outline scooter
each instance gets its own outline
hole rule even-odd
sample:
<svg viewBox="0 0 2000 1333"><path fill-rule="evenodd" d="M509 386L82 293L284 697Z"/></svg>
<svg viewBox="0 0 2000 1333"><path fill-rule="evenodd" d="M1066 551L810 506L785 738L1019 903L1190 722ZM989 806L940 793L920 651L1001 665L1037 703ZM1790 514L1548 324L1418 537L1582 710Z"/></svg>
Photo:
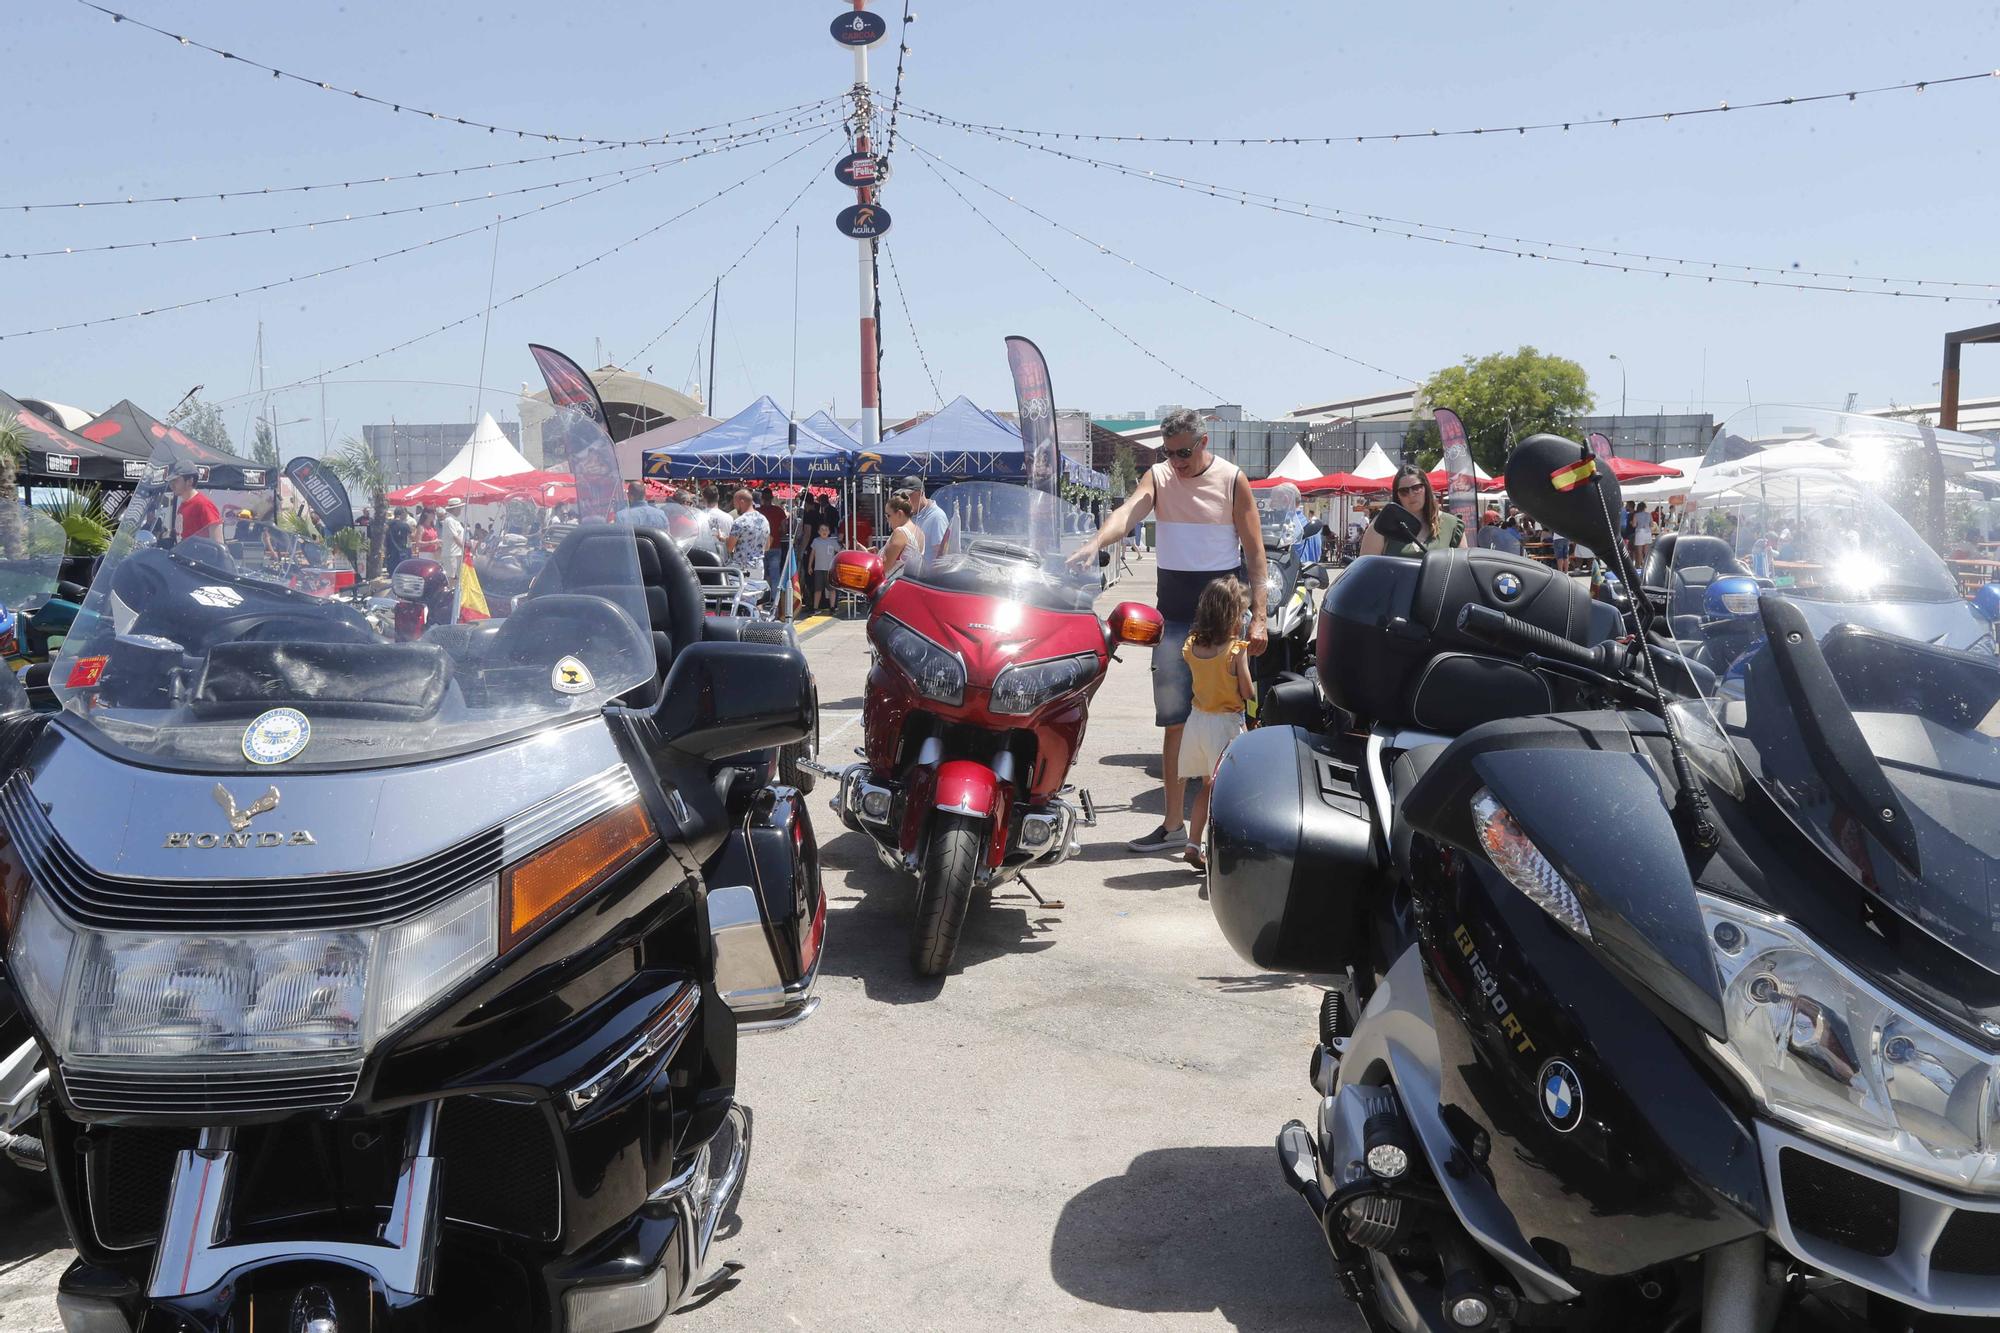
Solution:
<svg viewBox="0 0 2000 1333"><path fill-rule="evenodd" d="M348 600L234 574L213 542L151 547L129 539L173 504L164 484L143 482L52 676L60 714L0 713L0 820L7 977L48 1069L34 1140L78 1253L55 1293L65 1328L107 1333L339 1333L343 1330L636 1330L729 1278L717 1241L749 1160L751 1116L734 1096L738 1033L789 1027L812 1013L826 921L816 841L797 792L770 782L774 751L810 728L810 677L801 654L706 619L694 574L669 543L612 523L584 522L562 541L534 588L488 631L433 624L412 641L380 635ZM603 427L576 407L527 403L579 475L611 455ZM212 467L203 491L246 508L257 496L233 467Z"/></svg>
<svg viewBox="0 0 2000 1333"><path fill-rule="evenodd" d="M1018 486L974 482L945 487L930 498L951 514L954 552L886 579L879 555L851 550L837 556L830 580L873 600L867 632L874 655L863 714L865 758L841 771L833 808L848 828L866 834L884 864L919 881L911 960L919 976L948 971L974 895L1036 867L1060 864L1078 849L1072 832L1096 821L1088 792L1069 800L1068 773L1083 740L1089 705L1118 643L1156 644L1164 625L1155 609L1128 601L1101 622L1092 609L1099 585L1098 569L1075 570L1063 558L1064 541L1091 530L1073 504Z"/></svg>
<svg viewBox="0 0 2000 1333"><path fill-rule="evenodd" d="M1372 1329L1730 1330L1920 1328L1949 1316L2000 1316L1993 1239L2000 1184L1987 1089L2000 1074L2000 957L1987 902L1958 899L1948 885L1992 873L2000 749L1978 722L2000 697L1994 658L1829 618L1866 588L1947 589L1952 576L1872 487L1894 458L1787 481L1785 499L1730 496L1749 524L1763 509L1827 543L1817 584L1761 595L1762 644L1733 697L1640 605L1622 639L1593 641L1580 587L1529 562L1487 550L1359 560L1333 589L1321 618L1322 683L1355 725L1344 732L1257 730L1233 743L1215 778L1210 897L1225 937L1259 967L1332 973L1310 1067L1318 1114L1278 1133L1283 1176L1308 1204L1348 1294ZM1577 443L1541 435L1517 445L1506 470L1513 500L1569 539L1610 551L1619 490ZM1863 418L1822 427L1844 449L1892 454L1898 427ZM1716 448L1734 447L1743 428L1725 423ZM1796 433L1809 414L1788 408L1782 426Z"/></svg>

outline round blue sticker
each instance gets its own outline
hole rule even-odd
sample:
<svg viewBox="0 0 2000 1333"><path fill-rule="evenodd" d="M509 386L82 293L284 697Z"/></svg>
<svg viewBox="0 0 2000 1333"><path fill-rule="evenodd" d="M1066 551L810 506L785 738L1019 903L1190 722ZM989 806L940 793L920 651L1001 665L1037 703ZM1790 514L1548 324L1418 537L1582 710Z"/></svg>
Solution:
<svg viewBox="0 0 2000 1333"><path fill-rule="evenodd" d="M1541 1108L1548 1123L1559 1132L1566 1133L1573 1130L1581 1123L1583 1115L1583 1093L1579 1078L1571 1066L1561 1060L1551 1060L1543 1068L1540 1081Z"/></svg>
<svg viewBox="0 0 2000 1333"><path fill-rule="evenodd" d="M303 713L293 708L277 708L261 714L247 727L242 739L242 750L246 758L255 764L266 765L282 763L295 757L307 746L311 735L311 724Z"/></svg>

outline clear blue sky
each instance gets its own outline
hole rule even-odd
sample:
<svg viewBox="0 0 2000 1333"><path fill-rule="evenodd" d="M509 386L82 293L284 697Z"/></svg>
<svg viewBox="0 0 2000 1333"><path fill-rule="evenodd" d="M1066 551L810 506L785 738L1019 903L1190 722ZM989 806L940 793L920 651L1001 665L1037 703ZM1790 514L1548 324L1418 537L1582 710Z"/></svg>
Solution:
<svg viewBox="0 0 2000 1333"><path fill-rule="evenodd" d="M2000 68L2000 4L1884 8L1878 3L1432 5L1098 3L1083 5L918 4L904 98L964 118L1062 130L1241 135L1369 131L1641 112ZM1504 258L1356 232L1174 191L906 119L910 139L1135 259L1282 327L1412 377L1469 355L1530 343L1581 361L1603 406L1616 410L1622 357L1633 411L1762 400L1876 404L1934 399L1942 331L2000 319L2000 307L1710 286ZM1521 235L1742 262L1998 282L2000 79L1926 93L1572 133L1306 148L1074 147L1128 163L1333 205ZM127 0L133 15L292 70L468 116L585 135L632 136L741 116L845 90L851 58L826 35L835 0L713 4L183 4ZM395 114L225 62L60 0L12 0L4 20L10 63L0 204L258 187L467 165L558 148ZM515 387L531 374L527 341L628 361L819 172L799 207L723 287L717 378L724 413L764 391L785 402L792 374L793 222L802 226L797 406L856 408L856 256L831 219L850 198L823 170L836 145L829 139L683 221L495 315L486 384ZM126 395L162 414L195 382L220 398L250 388L256 323L264 321L270 381L296 380L480 309L487 298L490 232L272 293L89 330L0 342L0 388L99 409ZM906 149L884 198L916 328L943 393L1009 405L1002 335L1030 333L1049 354L1060 404L1104 412L1210 399L1089 316L978 221ZM166 304L370 256L572 193L578 186L438 211L244 239L0 263L0 332ZM1396 384L1180 294L974 189L979 206L1103 314L1175 368L1259 414ZM565 179L687 152L653 147L461 177L230 202L0 214L0 252L280 225ZM797 147L798 138L675 167L503 228L496 285L503 298L612 245ZM352 375L471 383L479 370L481 329L477 319ZM936 406L885 270L885 415ZM707 329L705 309L637 359L670 385L686 382ZM1967 393L2000 391L1999 350L1968 356ZM883 43L871 70L885 99L895 52ZM341 434L375 410L349 390Z"/></svg>

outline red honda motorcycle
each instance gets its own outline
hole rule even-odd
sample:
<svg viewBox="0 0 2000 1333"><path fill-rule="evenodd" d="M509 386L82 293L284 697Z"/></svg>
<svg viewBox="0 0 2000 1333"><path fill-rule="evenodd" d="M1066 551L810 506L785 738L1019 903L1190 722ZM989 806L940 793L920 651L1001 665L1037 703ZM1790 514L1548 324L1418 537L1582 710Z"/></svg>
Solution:
<svg viewBox="0 0 2000 1333"><path fill-rule="evenodd" d="M1100 622L1093 607L1102 586L1099 568L1072 570L1063 559L1096 530L1085 512L1053 496L1010 485L981 482L948 486L931 497L951 518L948 549L886 579L878 556L853 550L838 556L831 581L874 600L868 631L874 654L864 705L865 760L842 771L834 808L848 828L867 834L886 865L919 877L912 958L919 975L947 971L974 895L1034 867L1060 864L1078 849L1072 831L1096 823L1089 795L1066 786L1070 767L1082 743L1089 705L1117 643L1155 644L1164 628L1154 608L1128 601Z"/></svg>

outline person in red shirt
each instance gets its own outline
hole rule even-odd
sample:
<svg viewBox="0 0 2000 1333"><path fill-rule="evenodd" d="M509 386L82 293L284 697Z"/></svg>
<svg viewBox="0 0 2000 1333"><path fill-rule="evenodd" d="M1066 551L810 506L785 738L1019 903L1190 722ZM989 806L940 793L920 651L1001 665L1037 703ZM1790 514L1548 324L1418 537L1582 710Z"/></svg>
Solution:
<svg viewBox="0 0 2000 1333"><path fill-rule="evenodd" d="M212 500L197 489L198 470L193 463L183 462L176 465L170 477L170 489L176 498L175 523L175 542L198 538L220 541L223 535L220 512Z"/></svg>

